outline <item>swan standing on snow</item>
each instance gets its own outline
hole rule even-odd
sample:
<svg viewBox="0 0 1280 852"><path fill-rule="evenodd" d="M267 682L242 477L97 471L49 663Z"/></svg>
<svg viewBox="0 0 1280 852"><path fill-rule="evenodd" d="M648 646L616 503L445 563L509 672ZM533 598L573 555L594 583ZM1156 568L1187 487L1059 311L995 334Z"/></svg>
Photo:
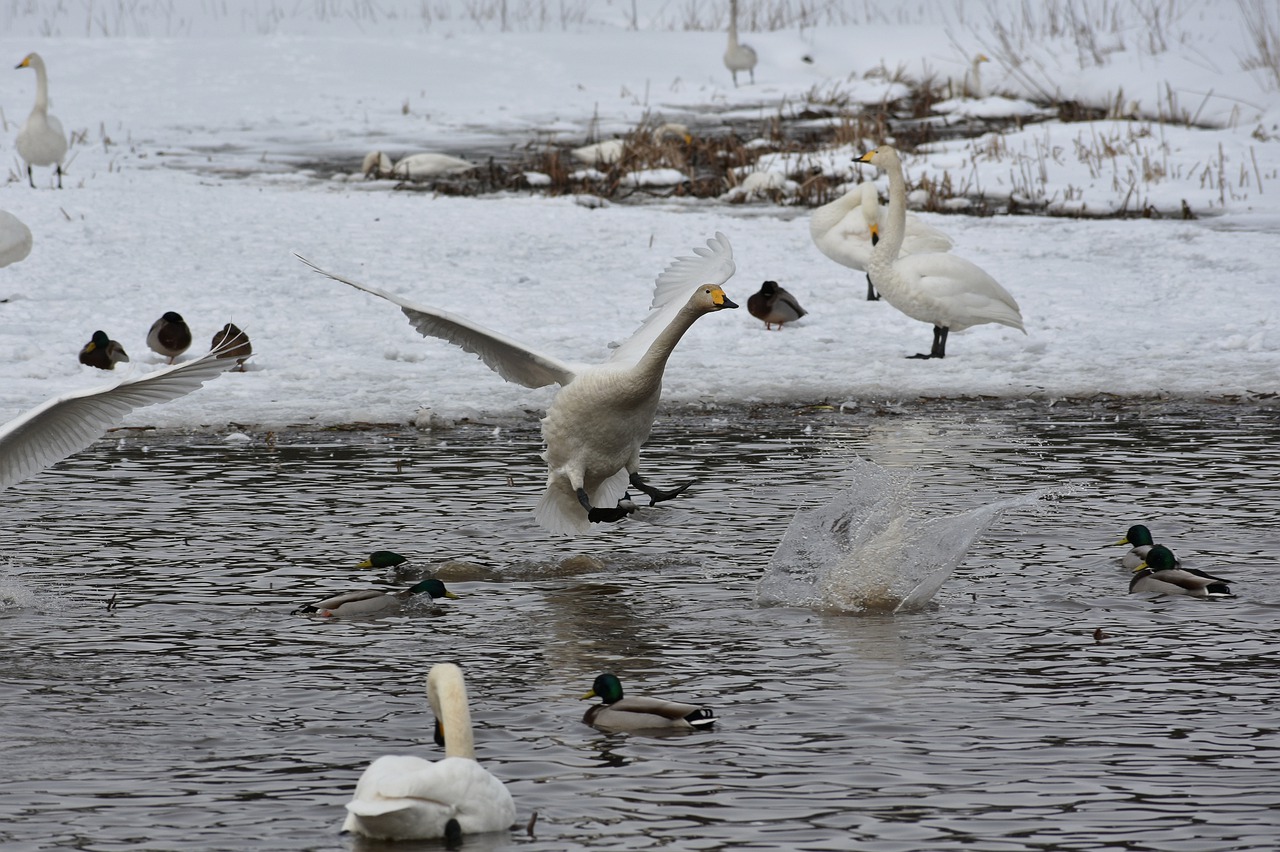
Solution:
<svg viewBox="0 0 1280 852"><path fill-rule="evenodd" d="M771 329L772 324L777 324L779 331L785 322L796 320L808 313L800 305L793 295L773 281L765 281L758 292L750 296L747 303L748 312L753 316L765 322L767 331Z"/></svg>
<svg viewBox="0 0 1280 852"><path fill-rule="evenodd" d="M67 393L54 398L0 426L0 489L14 484L87 447L122 420L134 409L178 398L194 390L226 369L219 350L213 350L199 358L106 386Z"/></svg>
<svg viewBox="0 0 1280 852"><path fill-rule="evenodd" d="M906 209L906 185L899 153L888 145L870 151L856 161L882 167L889 177L890 203L884 234L873 250L867 272L872 282L889 304L913 318L934 325L931 352L908 357L944 359L946 340L950 330L960 331L974 325L994 322L1025 331L1018 305L1012 296L986 272L970 262L946 253L928 253L899 257L904 238Z"/></svg>
<svg viewBox="0 0 1280 852"><path fill-rule="evenodd" d="M730 0L730 10L727 47L723 57L726 68L731 71L735 87L738 86L737 75L738 71L749 71L751 83L754 84L754 71L758 58L754 49L748 45L739 43L738 38L737 20L738 16L738 0Z"/></svg>
<svg viewBox="0 0 1280 852"><path fill-rule="evenodd" d="M427 677L427 695L436 720L436 743L445 746L446 758L435 762L404 755L382 756L369 765L359 780L352 800L345 806L349 812L341 830L380 840L400 840L446 838L456 841L465 835L509 829L517 816L514 801L503 783L480 766L475 759L473 736L464 680L460 669L451 662L433 665Z"/></svg>
<svg viewBox="0 0 1280 852"><path fill-rule="evenodd" d="M595 365L574 365L538 351L448 311L413 304L381 290L332 274L299 257L319 273L397 304L421 335L441 338L479 356L484 363L506 380L535 389L555 383L562 386L541 422L548 473L546 490L534 513L539 523L552 532L571 534L588 531L591 522L619 520L618 505L629 484L649 496L651 504L678 496L691 482L665 492L648 484L639 474L639 454L650 433L661 396L661 383L667 360L686 331L704 314L737 307L720 288L735 272L731 246L725 235L717 233L706 248L694 248L696 255L678 258L657 277L651 312L632 336L618 346L606 362Z"/></svg>
<svg viewBox="0 0 1280 852"><path fill-rule="evenodd" d="M970 98L979 99L986 97L985 91L981 77L981 64L990 61L986 54L979 53L973 59L969 70L965 75L963 87L965 95Z"/></svg>
<svg viewBox="0 0 1280 852"><path fill-rule="evenodd" d="M867 272L873 248L880 238L880 205L878 193L872 181L864 181L837 199L814 210L810 218L810 233L814 243L824 255L842 265L863 272ZM899 255L949 251L953 243L944 233L923 223L911 213L906 215L905 234ZM867 301L876 301L880 298L867 275Z"/></svg>
<svg viewBox="0 0 1280 852"><path fill-rule="evenodd" d="M20 261L26 258L30 253L33 243L31 231L23 222L9 212L0 210L0 268Z"/></svg>
<svg viewBox="0 0 1280 852"><path fill-rule="evenodd" d="M37 82L35 103L27 120L16 137L15 146L20 156L26 162L30 186L35 187L31 166L55 166L57 175L57 186L62 189L62 162L68 147L66 135L60 122L57 118L48 114L48 89L46 67L40 55L34 52L27 55L15 68L31 67L35 72Z"/></svg>

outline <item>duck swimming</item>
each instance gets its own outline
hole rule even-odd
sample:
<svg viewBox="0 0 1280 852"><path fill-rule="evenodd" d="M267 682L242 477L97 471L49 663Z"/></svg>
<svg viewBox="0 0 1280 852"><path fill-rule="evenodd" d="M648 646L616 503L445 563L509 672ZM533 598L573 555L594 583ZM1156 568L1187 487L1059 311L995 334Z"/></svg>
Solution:
<svg viewBox="0 0 1280 852"><path fill-rule="evenodd" d="M1151 592L1189 596L1206 599L1235 597L1228 586L1229 580L1213 576L1201 571L1178 568L1176 556L1167 548L1161 545L1153 545L1147 554L1146 561L1136 568L1128 592Z"/></svg>
<svg viewBox="0 0 1280 852"><path fill-rule="evenodd" d="M338 616L343 617L354 616L389 615L399 611L403 603L418 595L427 594L432 601L441 598L457 599L459 596L448 590L442 581L431 577L401 591L394 592L372 589L349 592L324 599L311 604L305 604L293 610L291 614L314 614L324 617Z"/></svg>
<svg viewBox="0 0 1280 852"><path fill-rule="evenodd" d="M599 697L602 703L590 707L582 719L585 724L612 731L666 730L671 731L708 729L713 726L716 720L712 709L691 704L650 697L625 697L620 680L613 673L603 673L595 678L592 689L582 696L583 700Z"/></svg>

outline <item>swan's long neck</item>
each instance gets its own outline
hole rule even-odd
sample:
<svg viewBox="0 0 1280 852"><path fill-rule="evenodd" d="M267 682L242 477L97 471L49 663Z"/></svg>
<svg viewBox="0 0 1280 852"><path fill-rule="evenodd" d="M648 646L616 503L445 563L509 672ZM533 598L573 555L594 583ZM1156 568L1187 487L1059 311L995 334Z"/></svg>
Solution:
<svg viewBox="0 0 1280 852"><path fill-rule="evenodd" d="M654 340L635 366L635 387L647 389L642 393L647 394L648 389L660 384L668 359L682 337L703 312L692 305L686 304L673 318L666 327Z"/></svg>
<svg viewBox="0 0 1280 852"><path fill-rule="evenodd" d="M48 89L46 68L42 60L37 58L32 60L30 64L36 75L36 97L33 111L37 111L43 113L47 113L48 105Z"/></svg>
<svg viewBox="0 0 1280 852"><path fill-rule="evenodd" d="M728 34L728 42L730 47L737 47L739 43L738 38L737 22L738 6L737 0L731 0L730 5L730 10Z"/></svg>
<svg viewBox="0 0 1280 852"><path fill-rule="evenodd" d="M434 666L428 678L428 696L433 710L443 730L446 756L475 760L474 741L465 686L459 671L454 667L452 671L442 671Z"/></svg>
<svg viewBox="0 0 1280 852"><path fill-rule="evenodd" d="M895 158L885 165L889 183L889 201L887 217L880 240L873 250L870 265L876 267L889 267L897 258L905 236L906 202L906 185L900 161Z"/></svg>

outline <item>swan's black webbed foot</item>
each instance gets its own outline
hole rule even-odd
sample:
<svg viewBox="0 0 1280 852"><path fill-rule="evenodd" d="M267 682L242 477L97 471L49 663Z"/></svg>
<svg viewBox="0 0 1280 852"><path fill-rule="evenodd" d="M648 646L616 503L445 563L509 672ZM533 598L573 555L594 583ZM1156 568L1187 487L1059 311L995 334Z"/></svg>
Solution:
<svg viewBox="0 0 1280 852"><path fill-rule="evenodd" d="M948 334L950 328L935 326L933 330L933 341L930 353L926 355L922 353L906 357L913 359L945 358L945 347Z"/></svg>
<svg viewBox="0 0 1280 852"><path fill-rule="evenodd" d="M613 523L621 520L637 510L638 506L631 498L629 494L624 494L623 498L619 500L615 508L593 508L588 510L588 520L592 523Z"/></svg>
<svg viewBox="0 0 1280 852"><path fill-rule="evenodd" d="M678 496L694 484L696 480L690 480L670 490L664 490L656 488L646 483L639 473L631 473L630 478L630 484L645 494L649 497L651 506L663 501L672 499Z"/></svg>
<svg viewBox="0 0 1280 852"><path fill-rule="evenodd" d="M867 284L867 292L866 301L879 301L880 297L871 281L869 274L866 276Z"/></svg>

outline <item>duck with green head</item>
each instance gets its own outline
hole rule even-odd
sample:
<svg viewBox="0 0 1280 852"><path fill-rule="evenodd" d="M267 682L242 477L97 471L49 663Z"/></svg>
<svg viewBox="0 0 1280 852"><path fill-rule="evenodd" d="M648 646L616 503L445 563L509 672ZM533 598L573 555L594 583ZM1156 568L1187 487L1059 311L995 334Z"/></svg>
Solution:
<svg viewBox="0 0 1280 852"><path fill-rule="evenodd" d="M356 567L363 568L393 569L407 562L407 558L395 552L383 550L373 552L373 553Z"/></svg>
<svg viewBox="0 0 1280 852"><path fill-rule="evenodd" d="M1151 547L1155 544L1151 533L1148 527L1139 524L1131 526L1128 530L1125 537L1114 544L1118 545L1129 544L1132 548L1122 558L1122 567L1131 570L1136 570L1144 562Z"/></svg>
<svg viewBox="0 0 1280 852"><path fill-rule="evenodd" d="M1205 599L1235 597L1228 585L1231 581L1201 571L1181 568L1171 550L1161 545L1154 545L1149 548L1145 561L1136 568L1129 589L1130 593L1141 592L1152 592L1196 597Z"/></svg>
<svg viewBox="0 0 1280 852"><path fill-rule="evenodd" d="M716 720L712 709L691 704L650 697L625 697L620 681L613 673L605 673L596 677L591 690L582 696L583 701L598 696L602 702L589 708L583 718L584 723L608 731L628 731L651 730L683 731L707 729L714 725Z"/></svg>
<svg viewBox="0 0 1280 852"><path fill-rule="evenodd" d="M457 599L459 596L448 590L442 581L431 577L408 588L395 592L373 589L348 592L310 604L305 604L293 610L292 614L315 614L323 617L338 616L350 616L389 615L399 611L403 603L418 595L427 594L432 601L441 598Z"/></svg>

